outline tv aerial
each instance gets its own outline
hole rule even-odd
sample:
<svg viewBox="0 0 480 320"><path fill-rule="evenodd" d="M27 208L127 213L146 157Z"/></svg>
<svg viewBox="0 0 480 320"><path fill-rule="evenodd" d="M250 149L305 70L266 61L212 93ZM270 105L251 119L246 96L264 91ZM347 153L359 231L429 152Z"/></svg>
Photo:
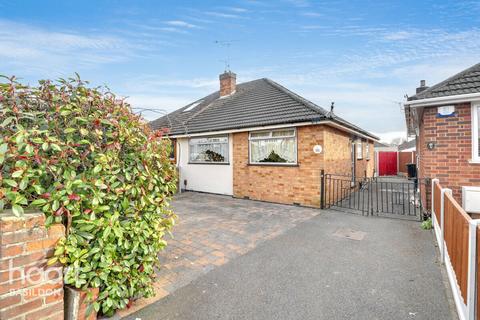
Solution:
<svg viewBox="0 0 480 320"><path fill-rule="evenodd" d="M225 71L230 71L230 51L231 45L237 40L216 40L213 42L221 47L225 48L226 52L226 56L225 59L221 60L219 60L225 64Z"/></svg>

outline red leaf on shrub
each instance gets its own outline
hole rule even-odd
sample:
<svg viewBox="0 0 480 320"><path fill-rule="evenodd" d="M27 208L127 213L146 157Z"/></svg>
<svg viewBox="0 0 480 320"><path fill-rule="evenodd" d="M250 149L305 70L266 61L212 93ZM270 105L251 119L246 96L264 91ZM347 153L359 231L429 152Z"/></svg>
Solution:
<svg viewBox="0 0 480 320"><path fill-rule="evenodd" d="M72 194L68 196L68 199L71 200L78 201L80 200L80 196L76 194Z"/></svg>
<svg viewBox="0 0 480 320"><path fill-rule="evenodd" d="M65 213L65 208L63 207L61 207L55 211L54 214L55 216L59 216L63 215L64 211Z"/></svg>
<svg viewBox="0 0 480 320"><path fill-rule="evenodd" d="M138 269L139 272L143 272L144 271L144 267L143 264L141 265L140 266Z"/></svg>
<svg viewBox="0 0 480 320"><path fill-rule="evenodd" d="M84 214L90 214L92 211L92 209L85 209L84 212Z"/></svg>
<svg viewBox="0 0 480 320"><path fill-rule="evenodd" d="M132 306L133 302L132 298L131 300L130 298L129 301L126 306L128 307L126 308L130 308Z"/></svg>
<svg viewBox="0 0 480 320"><path fill-rule="evenodd" d="M51 194L47 192L47 193L42 194L40 197L44 199L49 199L51 195Z"/></svg>

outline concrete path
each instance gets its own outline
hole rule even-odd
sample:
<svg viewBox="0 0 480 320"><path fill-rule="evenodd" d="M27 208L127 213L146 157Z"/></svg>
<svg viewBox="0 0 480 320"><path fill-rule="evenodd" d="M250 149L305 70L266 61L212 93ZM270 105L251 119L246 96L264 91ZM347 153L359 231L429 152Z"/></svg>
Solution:
<svg viewBox="0 0 480 320"><path fill-rule="evenodd" d="M253 250L207 273L155 303L129 316L128 319L353 319L454 319L454 314L451 308L431 232L422 230L417 222L380 218L364 217L332 211L322 211L322 213L274 238L260 244Z"/></svg>

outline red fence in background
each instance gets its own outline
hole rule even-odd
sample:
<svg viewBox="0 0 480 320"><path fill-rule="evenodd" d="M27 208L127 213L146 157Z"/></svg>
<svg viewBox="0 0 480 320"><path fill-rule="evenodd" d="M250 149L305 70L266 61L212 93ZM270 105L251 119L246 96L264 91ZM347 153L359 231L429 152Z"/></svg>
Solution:
<svg viewBox="0 0 480 320"><path fill-rule="evenodd" d="M390 152L382 151L378 153L378 160L379 176L384 176L397 175L397 162L398 164L397 152Z"/></svg>
<svg viewBox="0 0 480 320"><path fill-rule="evenodd" d="M398 172L400 173L407 174L407 164L412 163L416 163L415 159L416 157L416 153L414 152L399 152L398 155Z"/></svg>

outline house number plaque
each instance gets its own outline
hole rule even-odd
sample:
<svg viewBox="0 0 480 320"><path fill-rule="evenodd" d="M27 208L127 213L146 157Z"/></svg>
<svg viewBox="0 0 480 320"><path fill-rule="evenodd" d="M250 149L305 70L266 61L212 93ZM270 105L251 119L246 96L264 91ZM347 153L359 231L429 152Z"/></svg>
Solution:
<svg viewBox="0 0 480 320"><path fill-rule="evenodd" d="M315 145L313 148L313 152L316 154L320 154L322 151L322 146L320 145Z"/></svg>

